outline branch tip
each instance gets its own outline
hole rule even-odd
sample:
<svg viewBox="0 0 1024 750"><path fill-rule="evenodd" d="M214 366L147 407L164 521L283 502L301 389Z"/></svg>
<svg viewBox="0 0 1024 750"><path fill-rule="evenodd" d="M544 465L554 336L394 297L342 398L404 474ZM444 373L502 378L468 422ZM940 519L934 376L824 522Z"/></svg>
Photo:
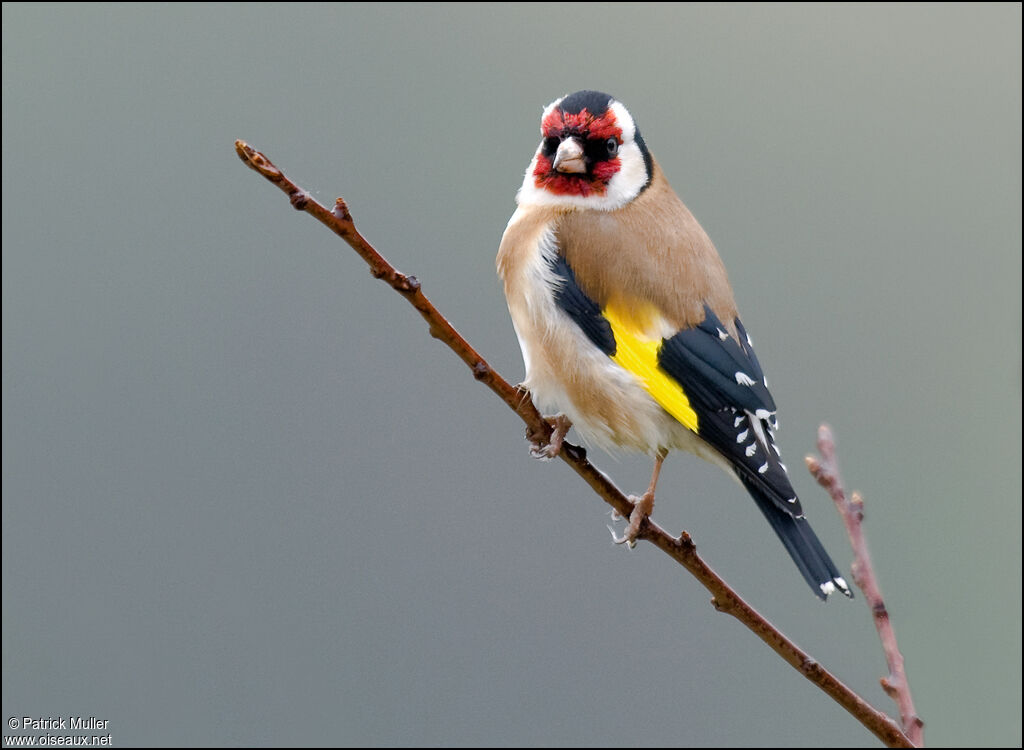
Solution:
<svg viewBox="0 0 1024 750"><path fill-rule="evenodd" d="M245 142L241 140L235 140L236 153L244 163L251 168L259 172L269 179L276 182L280 180L283 176L280 170L261 153L250 146Z"/></svg>
<svg viewBox="0 0 1024 750"><path fill-rule="evenodd" d="M861 590L870 609L889 669L889 676L881 679L880 683L889 697L895 701L899 710L904 735L914 745L923 746L923 722L919 723L905 671L903 658L899 650L895 634L871 560L862 523L864 516L864 500L858 492L846 493L839 470L834 434L827 424L819 426L817 443L820 459L810 456L805 460L810 473L829 494L845 526L854 554L851 569L853 581Z"/></svg>
<svg viewBox="0 0 1024 750"><path fill-rule="evenodd" d="M244 140L236 139L235 144L236 153L242 160L247 162L249 159L249 154L254 151Z"/></svg>

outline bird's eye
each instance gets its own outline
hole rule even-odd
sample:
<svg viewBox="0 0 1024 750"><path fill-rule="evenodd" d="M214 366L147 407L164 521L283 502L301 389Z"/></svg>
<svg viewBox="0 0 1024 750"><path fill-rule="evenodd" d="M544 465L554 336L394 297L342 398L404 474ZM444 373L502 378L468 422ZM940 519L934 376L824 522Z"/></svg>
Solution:
<svg viewBox="0 0 1024 750"><path fill-rule="evenodd" d="M619 147L618 140L613 137L606 140L606 147L609 157L612 157L616 155Z"/></svg>
<svg viewBox="0 0 1024 750"><path fill-rule="evenodd" d="M560 139L556 137L546 137L542 143L542 153L546 156L550 157L556 152L560 144Z"/></svg>

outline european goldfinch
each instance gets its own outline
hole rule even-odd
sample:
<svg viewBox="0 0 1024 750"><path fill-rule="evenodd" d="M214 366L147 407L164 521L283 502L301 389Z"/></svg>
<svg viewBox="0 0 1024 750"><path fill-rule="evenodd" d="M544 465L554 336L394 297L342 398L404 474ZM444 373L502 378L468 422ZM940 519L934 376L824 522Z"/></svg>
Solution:
<svg viewBox="0 0 1024 750"><path fill-rule="evenodd" d="M641 451L655 458L650 487L635 503L624 541L633 544L644 518L652 512L659 470L669 449L687 450L724 468L748 490L817 596L824 599L837 588L849 597L852 593L805 518L775 444L776 408L748 335L740 321L726 271L709 237L671 188L624 105L605 93L581 90L556 100L542 111L541 141L516 197L518 206L504 232L496 261L527 372L523 383L543 414L558 414L551 443L534 451L547 458L557 455L571 422L584 440L612 452L618 449Z"/></svg>

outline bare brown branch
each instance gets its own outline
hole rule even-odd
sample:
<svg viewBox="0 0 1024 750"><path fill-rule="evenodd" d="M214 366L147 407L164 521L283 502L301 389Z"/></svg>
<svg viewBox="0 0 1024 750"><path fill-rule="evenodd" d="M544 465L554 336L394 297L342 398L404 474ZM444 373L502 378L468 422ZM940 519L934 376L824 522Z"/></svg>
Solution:
<svg viewBox="0 0 1024 750"><path fill-rule="evenodd" d="M806 458L808 469L818 482L831 496L844 523L854 552L852 571L853 580L863 593L867 604L872 613L890 672L888 676L881 678L880 682L884 690L896 703L901 716L903 731L916 746L923 747L924 740L923 733L924 723L916 713L904 667L904 660L899 650L895 634L872 563L862 525L864 514L862 498L855 491L847 498L839 471L834 438L829 426L823 424L819 429L817 444L820 460L810 456Z"/></svg>
<svg viewBox="0 0 1024 750"><path fill-rule="evenodd" d="M292 182L264 156L242 141L235 141L236 150L240 158L287 194L295 208L311 214L347 242L368 264L374 277L385 281L410 302L427 322L431 335L441 340L466 363L475 378L485 384L524 421L530 440L548 441L553 428L534 406L529 394L507 383L450 324L424 295L416 278L399 273L358 232L345 202L339 198L333 211L329 211ZM712 595L711 601L717 610L731 615L741 622L785 660L849 712L886 745L892 747L914 747L891 718L873 707L798 647L736 593L698 556L695 544L685 531L676 539L649 519L644 519L638 537L652 543L689 571ZM633 507L627 496L618 489L604 473L590 463L583 448L564 441L559 455L598 495L621 515L628 517Z"/></svg>

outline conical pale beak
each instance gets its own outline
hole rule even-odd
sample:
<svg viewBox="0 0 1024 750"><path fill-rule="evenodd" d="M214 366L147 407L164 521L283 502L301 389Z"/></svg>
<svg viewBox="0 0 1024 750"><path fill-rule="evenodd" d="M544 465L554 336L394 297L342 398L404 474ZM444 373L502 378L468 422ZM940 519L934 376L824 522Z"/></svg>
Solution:
<svg viewBox="0 0 1024 750"><path fill-rule="evenodd" d="M564 173L582 173L586 172L586 164L584 158L583 149L581 145L575 138L569 137L562 141L555 154L552 166L554 170Z"/></svg>

